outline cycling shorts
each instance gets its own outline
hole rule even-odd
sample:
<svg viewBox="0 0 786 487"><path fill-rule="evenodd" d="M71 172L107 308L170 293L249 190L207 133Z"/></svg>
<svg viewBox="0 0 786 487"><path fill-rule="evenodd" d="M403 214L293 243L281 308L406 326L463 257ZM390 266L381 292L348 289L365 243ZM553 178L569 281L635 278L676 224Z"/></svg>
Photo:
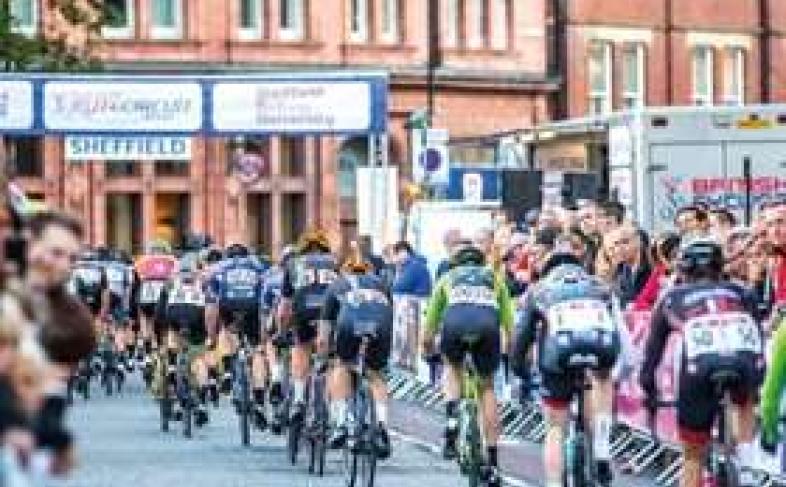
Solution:
<svg viewBox="0 0 786 487"><path fill-rule="evenodd" d="M245 336L252 347L255 347L261 344L262 339L259 315L258 307L238 308L231 308L219 306L219 317L224 326L232 326L236 319L239 313L240 319L237 331L240 337Z"/></svg>
<svg viewBox="0 0 786 487"><path fill-rule="evenodd" d="M157 303L149 303L145 304L138 304L139 311L141 315L148 319L153 319L157 307Z"/></svg>
<svg viewBox="0 0 786 487"><path fill-rule="evenodd" d="M471 353L473 361L479 375L486 377L492 376L499 367L501 356L501 337L500 324L495 312L471 306L465 306L457 305L445 312L440 340L441 352L451 364L461 365L467 352Z"/></svg>
<svg viewBox="0 0 786 487"><path fill-rule="evenodd" d="M715 368L704 367L699 374L688 373L683 365L679 381L677 401L677 416L680 439L687 443L699 445L706 445L711 440L711 431L717 415L720 411L720 398L715 394L714 387L709 378L713 372L724 370L733 371L740 375L741 380L730 387L731 399L738 406L748 405L755 400L758 389L761 383L761 371L757 369L756 359L739 360L729 356L727 361L719 360Z"/></svg>
<svg viewBox="0 0 786 487"><path fill-rule="evenodd" d="M391 351L392 329L392 321L388 320L379 320L378 324L376 336L371 339L368 345L366 356L367 365L371 370L378 371L385 369L388 363ZM342 361L349 362L354 362L357 358L361 343L361 338L356 336L354 323L350 320L341 320L337 325L335 334L336 340L336 354Z"/></svg>

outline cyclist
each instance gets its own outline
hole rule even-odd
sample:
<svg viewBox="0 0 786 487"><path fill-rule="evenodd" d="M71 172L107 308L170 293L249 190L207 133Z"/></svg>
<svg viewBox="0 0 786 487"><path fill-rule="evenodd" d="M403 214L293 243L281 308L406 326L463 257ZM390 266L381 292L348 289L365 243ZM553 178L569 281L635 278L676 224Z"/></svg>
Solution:
<svg viewBox="0 0 786 487"><path fill-rule="evenodd" d="M179 273L161 291L154 317L155 326L161 353L158 362L159 369L155 376L153 395L160 399L166 386L163 382L164 375L160 367L175 367L178 351L185 347L188 367L198 398L197 408L195 414L195 424L200 427L208 422L207 410L205 406L208 393L208 370L204 359L205 343L208 335L205 320L205 302L204 293L198 278L196 267L191 259L181 260Z"/></svg>
<svg viewBox="0 0 786 487"><path fill-rule="evenodd" d="M334 323L333 327L337 354L340 362L333 367L330 375L331 391L330 417L334 426L329 439L330 448L342 448L348 435L347 422L347 404L350 394L350 378L347 364L357 360L361 339L355 334L356 325L361 322L373 322L376 326L376 335L372 337L367 349L367 361L371 388L375 406L378 425L376 425L375 446L378 456L383 459L390 456L390 442L386 427L388 402L386 381L381 373L387 365L391 348L393 316L391 297L382 279L376 276L374 267L358 253L343 264L341 276L328 288L326 301L322 313L322 319Z"/></svg>
<svg viewBox="0 0 786 487"><path fill-rule="evenodd" d="M99 263L99 256L97 252L90 250L86 250L79 255L72 271L69 287L72 293L80 299L88 308L95 319L108 309L108 286L106 274L103 268Z"/></svg>
<svg viewBox="0 0 786 487"><path fill-rule="evenodd" d="M176 259L171 255L171 250L165 242L154 242L148 248L145 254L136 260L135 269L139 277L139 288L136 301L144 350L146 357L146 375L149 363L149 357L153 349L153 320L157 304L162 290L176 272L178 263Z"/></svg>
<svg viewBox="0 0 786 487"><path fill-rule="evenodd" d="M316 338L317 354L326 355L329 336L329 326L316 326L325 300L327 288L336 278L338 269L337 261L332 254L327 236L320 230L306 231L301 237L296 254L290 258L284 273L279 311L282 330L294 329L295 343L292 351L291 360L293 387L293 398L290 419L294 423L302 420L305 410L305 384L310 371L311 352Z"/></svg>
<svg viewBox="0 0 786 487"><path fill-rule="evenodd" d="M133 344L133 339L132 331L129 326L131 297L133 282L133 275L132 271L118 252L105 248L101 248L97 250L106 275L109 292L109 315L110 321L114 326L114 339L116 350L119 355L118 363L127 365L129 369L134 368L130 356L126 356L128 346Z"/></svg>
<svg viewBox="0 0 786 487"><path fill-rule="evenodd" d="M238 330L231 330L241 337L245 337L253 350L251 368L255 424L260 429L264 429L267 424L264 412L266 371L262 342L262 327L259 314L263 280L267 269L255 258L250 255L248 248L240 244L233 244L228 247L226 253L227 259L220 264L211 277L211 292L217 299L219 319L225 330L238 325ZM225 377L232 369L232 356L224 355L223 362ZM216 329L210 329L212 338ZM235 352L238 347L232 347L231 352ZM224 353L231 351L224 349Z"/></svg>
<svg viewBox="0 0 786 487"><path fill-rule="evenodd" d="M753 465L755 457L753 445L754 415L754 398L763 378L764 366L761 328L755 319L756 307L752 293L737 283L722 281L724 259L721 245L712 240L699 238L688 242L680 249L677 266L681 283L667 290L654 310L640 378L640 383L648 398L648 404L652 404L657 394L655 372L663 354L669 335L676 331L682 334L682 352L677 400L677 417L684 458L682 485L688 487L702 485L702 462L718 408L718 399L710 379L715 372L726 371L739 375L740 381L733 385L732 396L738 421L737 452L741 467L740 478L741 485L748 485L755 480L749 466Z"/></svg>
<svg viewBox="0 0 786 487"><path fill-rule="evenodd" d="M497 457L498 422L493 383L493 378L501 359L502 342L506 343L514 321L513 302L504 279L487 264L483 251L469 242L461 242L457 247L450 263L451 269L441 277L427 306L423 348L429 353L433 348L434 337L442 326L440 349L446 363L446 383L445 387L447 420L445 435L444 455L447 460L457 456L458 412L462 375L462 363L466 352L470 352L481 381L481 389L479 425L484 434L487 451L487 465L484 469L484 476L488 486L500 485ZM465 338L472 336L476 338L471 349L467 349Z"/></svg>
<svg viewBox="0 0 786 487"><path fill-rule="evenodd" d="M275 313L280 299L284 272L289 260L296 250L291 246L287 246L282 250L279 263L271 268L266 275L262 293L261 306L261 314L263 322L267 328L267 351L266 356L271 374L270 399L272 405L276 411L283 400L282 382L283 378L283 366L278 362L274 337L280 340L285 337L277 335L277 326ZM282 419L279 414L274 414L271 424L271 429L276 434L280 433L282 426Z"/></svg>
<svg viewBox="0 0 786 487"><path fill-rule="evenodd" d="M557 244L543 262L539 272L541 279L530 288L525 296L513 348L512 360L514 372L520 376L527 374L530 350L537 340L538 366L541 377L543 402L548 425L544 451L544 463L547 487L561 486L564 465L563 444L568 424L568 408L577 389L583 387L588 375L591 388L587 403L594 419L591 423L593 443L592 448L595 465L595 479L599 485L611 486L610 440L612 421L613 378L611 373L621 351L621 334L622 318L619 303L608 286L598 278L587 273L579 257ZM591 362L574 367L571 363L575 356L588 357ZM592 330L592 334L583 334L586 329Z"/></svg>

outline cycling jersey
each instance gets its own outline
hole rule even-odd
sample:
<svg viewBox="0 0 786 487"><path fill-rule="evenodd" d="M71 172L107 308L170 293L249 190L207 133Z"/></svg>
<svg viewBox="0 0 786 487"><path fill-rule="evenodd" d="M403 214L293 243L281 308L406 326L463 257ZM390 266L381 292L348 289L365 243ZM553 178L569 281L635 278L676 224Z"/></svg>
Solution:
<svg viewBox="0 0 786 487"><path fill-rule="evenodd" d="M513 303L504 278L489 267L470 265L453 268L440 279L426 310L426 330L430 333L435 333L442 327L440 344L442 354L453 364L461 363L466 352L471 353L476 369L481 376L492 375L499 365L501 354L501 331L510 332L514 320Z"/></svg>
<svg viewBox="0 0 786 487"><path fill-rule="evenodd" d="M150 315L158 302L161 293L165 285L177 270L177 261L174 257L167 255L147 255L139 258L135 264L135 268L140 280L137 302L145 313Z"/></svg>
<svg viewBox="0 0 786 487"><path fill-rule="evenodd" d="M656 394L655 372L672 331L679 331L682 338L677 407L678 423L682 440L702 443L708 441L719 399L709 378L716 372L731 372L739 376L740 382L733 385L732 397L737 405L751 400L761 383L764 371L763 337L760 325L756 320L756 304L751 292L738 284L730 282L709 282L678 285L666 292L654 311L640 379L642 388L652 397Z"/></svg>
<svg viewBox="0 0 786 487"><path fill-rule="evenodd" d="M338 277L338 263L331 253L305 253L291 258L284 272L281 296L292 300L293 316L295 333L299 341L306 342L313 340L316 335L316 328L312 326L312 322L319 319L321 311L326 299L328 286Z"/></svg>
<svg viewBox="0 0 786 487"><path fill-rule="evenodd" d="M122 262L114 261L109 261L100 263L104 270L107 280L107 286L110 292L110 312L118 324L122 325L129 316L132 287L134 283L133 269Z"/></svg>
<svg viewBox="0 0 786 487"><path fill-rule="evenodd" d="M245 257L243 258L230 258L220 264L212 274L208 287L209 293L217 297L220 307L229 310L249 309L258 310L261 297L263 280L267 269L254 258Z"/></svg>
<svg viewBox="0 0 786 487"><path fill-rule="evenodd" d="M276 267L269 270L265 277L262 292L262 297L260 305L262 311L268 314L273 310L282 293L284 270L280 267Z"/></svg>
<svg viewBox="0 0 786 487"><path fill-rule="evenodd" d="M107 287L107 277L102 266L95 262L87 261L83 261L77 263L72 271L68 286L70 292L77 297L95 314L99 312L102 304L101 300L103 292Z"/></svg>
<svg viewBox="0 0 786 487"><path fill-rule="evenodd" d="M361 327L369 327L375 329L367 353L368 366L373 370L382 370L387 364L390 354L392 334L393 312L391 299L383 281L375 275L352 275L339 277L327 290L325 305L322 311L322 319L335 323L337 355L343 360L350 361L356 359L362 338L357 333Z"/></svg>
<svg viewBox="0 0 786 487"><path fill-rule="evenodd" d="M206 341L207 335L204 312L205 304L205 297L200 285L196 280L177 279L163 288L156 312L156 322L157 332L159 336L163 330L168 329L180 332L185 334L190 344L199 345Z"/></svg>
<svg viewBox="0 0 786 487"><path fill-rule="evenodd" d="M773 445L777 444L779 437L779 421L781 413L781 404L784 387L786 386L786 327L781 323L776 328L771 345L770 360L761 394L761 424L762 434L767 444Z"/></svg>

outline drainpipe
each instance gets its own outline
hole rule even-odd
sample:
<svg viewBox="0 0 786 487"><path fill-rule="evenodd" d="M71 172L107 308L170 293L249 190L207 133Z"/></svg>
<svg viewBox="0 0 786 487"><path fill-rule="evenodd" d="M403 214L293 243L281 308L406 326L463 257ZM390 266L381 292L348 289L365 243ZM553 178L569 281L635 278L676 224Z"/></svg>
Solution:
<svg viewBox="0 0 786 487"><path fill-rule="evenodd" d="M673 62L672 42L673 28L673 0L665 0L665 27L664 31L665 43L666 84L666 97L667 95L666 105L670 106L674 104L674 86L673 75L674 71Z"/></svg>
<svg viewBox="0 0 786 487"><path fill-rule="evenodd" d="M436 94L435 77L435 71L441 65L442 61L441 57L439 11L439 0L428 0L428 10L427 14L428 22L428 50L427 73L427 103L428 123L429 127L433 127L434 106Z"/></svg>
<svg viewBox="0 0 786 487"><path fill-rule="evenodd" d="M769 103L771 99L771 53L770 44L771 24L769 0L759 0L759 10L760 62L760 89L761 103Z"/></svg>

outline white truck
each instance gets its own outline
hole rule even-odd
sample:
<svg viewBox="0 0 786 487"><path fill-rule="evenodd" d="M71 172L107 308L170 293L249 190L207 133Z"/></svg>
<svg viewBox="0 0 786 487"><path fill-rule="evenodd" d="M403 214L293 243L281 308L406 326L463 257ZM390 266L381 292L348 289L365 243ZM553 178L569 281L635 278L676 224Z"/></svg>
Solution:
<svg viewBox="0 0 786 487"><path fill-rule="evenodd" d="M726 207L734 212L741 224L745 224L747 209L754 216L762 202L786 196L786 105L767 106L658 108L610 115L601 122L606 125L608 138L608 179L610 193L618 198L645 229L659 231L672 227L675 212L679 207L692 202L699 202Z"/></svg>

